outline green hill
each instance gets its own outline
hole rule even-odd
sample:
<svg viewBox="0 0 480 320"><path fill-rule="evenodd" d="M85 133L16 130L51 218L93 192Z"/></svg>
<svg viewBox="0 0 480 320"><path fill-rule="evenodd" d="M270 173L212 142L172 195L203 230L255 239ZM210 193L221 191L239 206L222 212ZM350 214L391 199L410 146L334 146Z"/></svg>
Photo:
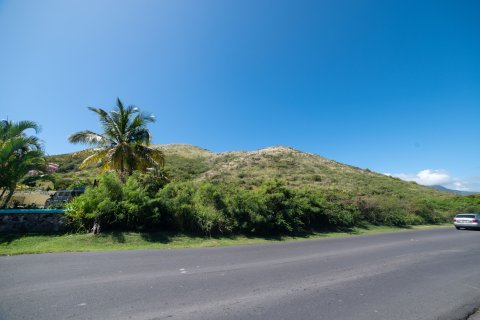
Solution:
<svg viewBox="0 0 480 320"><path fill-rule="evenodd" d="M381 174L336 162L314 154L302 152L288 147L279 146L266 148L254 151L239 151L215 153L192 145L180 144L154 145L165 153L166 161L165 169L171 181L181 181L192 180L231 183L248 188L254 187L260 184L265 180L274 178L284 180L287 185L294 187L309 187L321 190L340 191L360 196L369 195L394 195L399 198L442 197L454 197L451 193L441 191ZM83 159L88 155L88 151L78 153L50 156L48 161L60 164L59 169L55 176L59 187L65 187L73 183L91 182L99 174L99 170L93 167L80 170L78 168Z"/></svg>
<svg viewBox="0 0 480 320"><path fill-rule="evenodd" d="M125 225L132 228L129 217L137 217L137 227L157 226L174 230L212 232L269 233L300 232L317 228L328 228L349 227L365 223L402 226L449 221L452 215L459 212L472 212L480 210L480 196L460 196L396 178L336 162L317 155L282 146L270 147L254 151L213 152L191 145L173 144L153 146L164 151L166 162L165 171L171 182L161 189L142 188L146 182L140 177L116 188L124 190L121 196L123 200L107 199L111 195L105 187L88 193L89 201L79 202L74 205L87 207L72 211L77 213L96 212L105 216L106 221L113 221L120 227ZM99 169L93 166L80 171L79 164L88 155L88 151L49 157L49 161L59 164L59 169L55 175L57 189L92 183L100 174ZM104 176L109 182L103 186L113 186L119 183L112 177ZM78 220L82 224L89 219L83 217ZM95 192L105 192L101 197ZM132 194L138 195L129 199Z"/></svg>

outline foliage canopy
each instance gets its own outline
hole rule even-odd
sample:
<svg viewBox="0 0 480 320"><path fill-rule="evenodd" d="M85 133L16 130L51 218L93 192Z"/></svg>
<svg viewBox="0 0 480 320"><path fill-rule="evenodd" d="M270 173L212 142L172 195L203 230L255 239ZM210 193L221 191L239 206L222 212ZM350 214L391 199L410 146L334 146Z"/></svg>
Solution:
<svg viewBox="0 0 480 320"><path fill-rule="evenodd" d="M113 170L119 173L121 177L131 175L135 169L145 172L147 168L154 167L158 168L164 166L164 155L160 150L148 147L151 142L151 135L148 129L146 128L147 124L155 121L154 116L143 113L135 106L131 106L125 107L119 98L117 100L117 105L115 109L109 112L99 108L89 107L90 110L98 115L103 131L102 133L96 133L89 130L82 131L72 134L69 138L70 143L81 143L93 146L95 148L88 150L92 153L81 163L80 169L85 168L88 164L99 163L104 171Z"/></svg>
<svg viewBox="0 0 480 320"><path fill-rule="evenodd" d="M45 162L44 153L41 147L40 139L33 135L27 135L25 131L32 128L37 134L40 128L35 122L29 121L21 121L17 122L2 120L0 124L0 199L6 194L2 202L2 207L6 207L12 196L18 183L22 181L29 172L34 171L42 172L45 168Z"/></svg>

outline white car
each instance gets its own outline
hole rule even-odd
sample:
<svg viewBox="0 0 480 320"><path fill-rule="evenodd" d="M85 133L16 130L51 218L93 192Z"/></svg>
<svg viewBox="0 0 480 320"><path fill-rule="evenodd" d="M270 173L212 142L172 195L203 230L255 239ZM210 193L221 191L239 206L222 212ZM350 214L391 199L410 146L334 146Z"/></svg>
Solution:
<svg viewBox="0 0 480 320"><path fill-rule="evenodd" d="M458 214L454 217L453 221L456 228L457 229L465 228L466 229L480 229L480 214L470 213L461 213L463 214Z"/></svg>

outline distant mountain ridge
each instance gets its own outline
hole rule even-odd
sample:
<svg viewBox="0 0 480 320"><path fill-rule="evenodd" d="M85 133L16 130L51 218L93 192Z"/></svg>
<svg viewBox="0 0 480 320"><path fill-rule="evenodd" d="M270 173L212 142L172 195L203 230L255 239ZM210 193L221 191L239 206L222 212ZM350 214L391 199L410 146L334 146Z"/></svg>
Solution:
<svg viewBox="0 0 480 320"><path fill-rule="evenodd" d="M430 187L436 190L453 193L459 195L467 196L470 195L479 194L480 192L465 191L457 190L450 189L440 185L432 185Z"/></svg>

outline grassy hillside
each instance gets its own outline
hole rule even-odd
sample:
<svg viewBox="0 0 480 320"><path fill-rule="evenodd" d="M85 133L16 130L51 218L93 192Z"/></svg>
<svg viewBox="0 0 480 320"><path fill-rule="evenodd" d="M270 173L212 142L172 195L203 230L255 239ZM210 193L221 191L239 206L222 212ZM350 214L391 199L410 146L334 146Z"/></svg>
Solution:
<svg viewBox="0 0 480 320"><path fill-rule="evenodd" d="M255 151L242 151L215 153L195 146L178 144L153 146L162 150L166 158L166 172L171 182L162 187L147 175L133 175L123 184L116 175L103 175L98 188L90 189L70 205L69 218L79 229L87 229L95 217L108 226L123 229L153 228L178 231L226 234L238 233L247 234L287 234L322 229L349 228L365 224L402 226L449 221L452 215L459 212L480 211L480 197L473 196L463 197L340 163L312 154L285 147L271 147ZM50 161L58 163L60 167L56 175L57 184L79 184L92 181L100 176L98 169L93 166L79 172L78 167L83 158L89 155L87 151L80 154L62 155L50 157Z"/></svg>
<svg viewBox="0 0 480 320"><path fill-rule="evenodd" d="M91 167L80 170L79 167L88 154L88 152L83 152L79 153L65 154L50 156L46 157L48 162L55 163L59 165L58 171L54 174L55 182L55 189L64 189L68 188L72 185L79 184L85 184L90 185L96 177L100 174L100 170L94 167Z"/></svg>
<svg viewBox="0 0 480 320"><path fill-rule="evenodd" d="M277 146L254 151L240 151L216 153L191 145L180 144L154 145L163 151L166 157L166 170L170 180L175 181L193 180L230 183L248 188L256 186L266 179L278 178L284 180L287 185L294 187L310 187L322 190L339 191L357 195L395 195L402 198L435 197L453 197L451 193L444 192L370 171L339 163L314 154L302 152L288 147ZM48 160L60 165L56 177L58 182L65 184L77 182L91 182L99 173L98 169L91 167L81 170L77 168L89 152L79 153L50 156Z"/></svg>

